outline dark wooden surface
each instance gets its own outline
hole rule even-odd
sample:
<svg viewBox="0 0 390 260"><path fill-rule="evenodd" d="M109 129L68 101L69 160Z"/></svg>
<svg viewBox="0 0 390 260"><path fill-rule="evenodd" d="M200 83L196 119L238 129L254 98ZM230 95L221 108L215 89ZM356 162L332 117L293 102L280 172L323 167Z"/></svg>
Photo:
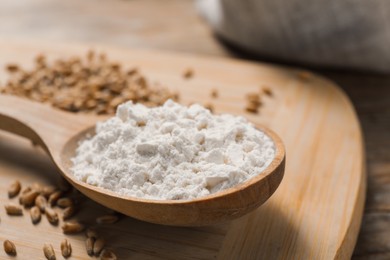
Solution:
<svg viewBox="0 0 390 260"><path fill-rule="evenodd" d="M150 48L207 55L220 56L242 57L241 55L229 50L217 41L207 26L198 16L192 0L85 0L81 1L77 0L58 1L48 0L20 0L16 1L6 0L0 2L0 38L30 38L58 42L75 42L98 43L137 48ZM316 70L316 72L326 76L340 85L350 97L356 109L363 128L367 155L368 189L367 199L362 227L354 255L355 259L390 259L390 77L359 72Z"/></svg>

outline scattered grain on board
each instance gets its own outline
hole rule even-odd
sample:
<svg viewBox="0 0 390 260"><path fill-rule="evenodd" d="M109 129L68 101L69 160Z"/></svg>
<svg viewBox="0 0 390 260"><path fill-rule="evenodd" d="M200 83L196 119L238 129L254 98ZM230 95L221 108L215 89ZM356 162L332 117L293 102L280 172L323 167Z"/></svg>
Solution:
<svg viewBox="0 0 390 260"><path fill-rule="evenodd" d="M86 227L82 224L78 222L74 221L70 222L64 222L62 226L63 233L68 234L74 234L82 232L85 228Z"/></svg>
<svg viewBox="0 0 390 260"><path fill-rule="evenodd" d="M117 257L111 249L105 249L101 254L100 259L103 260L117 260Z"/></svg>
<svg viewBox="0 0 390 260"><path fill-rule="evenodd" d="M99 238L95 240L93 247L93 253L95 256L99 256L103 249L105 245L105 240L103 238Z"/></svg>
<svg viewBox="0 0 390 260"><path fill-rule="evenodd" d="M39 223L41 219L41 211L39 207L37 206L33 206L30 210L30 215L32 223L35 224Z"/></svg>
<svg viewBox="0 0 390 260"><path fill-rule="evenodd" d="M263 87L262 89L262 93L263 93L268 96L271 97L273 96L273 94L272 90L268 87Z"/></svg>
<svg viewBox="0 0 390 260"><path fill-rule="evenodd" d="M88 228L86 231L86 237L89 238L95 238L95 240L98 236L98 234L96 230L92 228Z"/></svg>
<svg viewBox="0 0 390 260"><path fill-rule="evenodd" d="M214 105L211 103L205 103L204 106L206 109L211 110L209 111L213 113L214 111Z"/></svg>
<svg viewBox="0 0 390 260"><path fill-rule="evenodd" d="M21 194L24 194L30 192L32 190L31 186L28 186L22 190Z"/></svg>
<svg viewBox="0 0 390 260"><path fill-rule="evenodd" d="M67 220L74 216L76 212L76 207L74 206L70 206L66 208L65 208L63 212L63 220Z"/></svg>
<svg viewBox="0 0 390 260"><path fill-rule="evenodd" d="M11 184L8 189L8 197L11 198L15 197L20 193L21 189L21 183L17 180L12 183Z"/></svg>
<svg viewBox="0 0 390 260"><path fill-rule="evenodd" d="M58 215L57 212L56 212L52 209L48 207L45 209L45 213L46 217L50 224L55 225L57 225L59 221Z"/></svg>
<svg viewBox="0 0 390 260"><path fill-rule="evenodd" d="M39 193L40 192L33 189L32 190L28 192L21 195L21 204L25 206L26 207L30 207L34 205L35 204L35 200L39 194Z"/></svg>
<svg viewBox="0 0 390 260"><path fill-rule="evenodd" d="M216 89L212 89L211 92L211 97L215 99L218 98L219 94L218 90Z"/></svg>
<svg viewBox="0 0 390 260"><path fill-rule="evenodd" d="M8 81L5 85L0 87L0 93L11 94L31 99L36 101L50 104L55 107L64 110L74 112L81 112L99 114L114 114L117 105L126 101L131 100L135 103L142 103L148 106L157 106L162 104L168 99L173 99L177 101L179 95L168 89L151 82L135 68L125 70L119 63L109 61L104 53L98 55L93 51L89 51L85 58L81 57L74 57L58 59L49 63L44 55L38 55L35 60L35 67L30 70L21 67L16 64L7 64L6 69L9 74Z"/></svg>
<svg viewBox="0 0 390 260"><path fill-rule="evenodd" d="M93 238L97 239L98 235L97 231L93 228L89 228L85 231L87 232L85 233L87 238Z"/></svg>
<svg viewBox="0 0 390 260"><path fill-rule="evenodd" d="M183 72L183 76L185 79L189 79L193 77L194 76L194 72L193 69L189 68L187 69Z"/></svg>
<svg viewBox="0 0 390 260"><path fill-rule="evenodd" d="M19 216L23 215L23 212L21 207L13 203L9 203L4 206L7 214L13 216Z"/></svg>
<svg viewBox="0 0 390 260"><path fill-rule="evenodd" d="M20 197L23 203L32 206L29 211L32 223L35 224L39 223L41 219L41 214L44 212L49 222L54 225L58 225L58 213L51 209L48 205L47 197L51 198L51 203L63 207L68 206L63 211L63 218L66 219L74 215L75 211L74 203L73 199L67 197L63 198L60 198L63 192L52 186L42 186L35 182L34 184L25 188ZM95 255L97 258L100 254L102 259L117 259L114 253L110 250L104 250L105 242L104 238L99 238L96 230L92 228L88 228L86 233L87 238L86 243L87 253L91 256ZM66 234L74 234L79 233L85 230L85 226L77 221L73 221L69 222L65 222L62 226L63 232ZM97 218L97 222L101 224L111 224L117 222L119 218L116 212L108 209L110 213ZM23 215L23 209L21 206L11 203L4 206L8 215ZM61 243L60 247L62 256L65 258L69 258L72 253L72 248L70 242L65 238ZM43 249L46 259L56 259L55 253L51 244L44 244ZM14 244L7 239L4 243L4 249L7 254L14 256L16 255L16 249ZM16 193L15 188L21 190L21 185L16 181L10 185L9 190L11 193L10 199Z"/></svg>
<svg viewBox="0 0 390 260"><path fill-rule="evenodd" d="M259 112L259 108L262 106L261 97L259 93L255 92L251 92L246 94L246 100L245 111L256 114Z"/></svg>
<svg viewBox="0 0 390 260"><path fill-rule="evenodd" d="M99 224L111 224L116 223L119 219L120 218L116 215L111 214L109 215L104 215L97 218L96 217L96 222Z"/></svg>
<svg viewBox="0 0 390 260"><path fill-rule="evenodd" d="M86 240L86 242L85 242L87 254L90 256L93 256L93 248L95 240L96 239L92 237L88 237Z"/></svg>
<svg viewBox="0 0 390 260"><path fill-rule="evenodd" d="M19 71L19 66L16 64L11 63L6 65L6 70L11 73L13 73Z"/></svg>
<svg viewBox="0 0 390 260"><path fill-rule="evenodd" d="M17 253L15 244L9 240L5 240L3 244L4 250L6 253L7 254L11 256L16 256Z"/></svg>
<svg viewBox="0 0 390 260"><path fill-rule="evenodd" d="M72 252L72 248L70 242L66 239L64 239L61 243L60 247L61 249L61 253L64 258L69 258L71 256Z"/></svg>
<svg viewBox="0 0 390 260"><path fill-rule="evenodd" d="M45 243L43 247L43 251L46 258L46 259L51 260L56 260L56 258L54 250L52 245L47 243Z"/></svg>
<svg viewBox="0 0 390 260"><path fill-rule="evenodd" d="M63 192L59 190L56 191L49 196L48 202L51 207L53 207L57 202L61 196L62 196Z"/></svg>
<svg viewBox="0 0 390 260"><path fill-rule="evenodd" d="M246 99L247 101L255 104L259 104L260 102L260 96L259 94L255 92L250 92L252 93L248 93L246 96Z"/></svg>
<svg viewBox="0 0 390 260"><path fill-rule="evenodd" d="M56 188L53 186L44 186L42 190L42 195L46 197L47 198L56 191Z"/></svg>
<svg viewBox="0 0 390 260"><path fill-rule="evenodd" d="M57 204L58 207L62 208L66 208L72 206L73 206L74 203L72 199L67 197L62 198L58 199L56 204Z"/></svg>
<svg viewBox="0 0 390 260"><path fill-rule="evenodd" d="M43 188L41 184L37 183L33 183L31 186L32 190L34 190L40 194L42 193Z"/></svg>
<svg viewBox="0 0 390 260"><path fill-rule="evenodd" d="M245 109L247 112L257 114L259 112L259 108L258 105L257 105L253 103L247 103Z"/></svg>
<svg viewBox="0 0 390 260"><path fill-rule="evenodd" d="M297 74L298 78L304 81L307 81L311 79L312 78L312 74L310 72L306 71L299 71Z"/></svg>
<svg viewBox="0 0 390 260"><path fill-rule="evenodd" d="M35 205L39 208L41 212L45 212L45 210L47 206L48 203L46 197L42 195L38 195L35 199Z"/></svg>

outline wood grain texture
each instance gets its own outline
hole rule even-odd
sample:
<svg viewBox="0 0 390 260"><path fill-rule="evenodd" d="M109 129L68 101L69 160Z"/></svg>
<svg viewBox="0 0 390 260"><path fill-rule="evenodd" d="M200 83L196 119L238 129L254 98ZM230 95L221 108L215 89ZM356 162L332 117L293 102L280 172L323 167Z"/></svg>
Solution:
<svg viewBox="0 0 390 260"><path fill-rule="evenodd" d="M259 209L239 219L222 225L199 228L173 228L144 223L127 218L119 224L104 230L117 239L107 239L123 259L132 256L148 258L205 258L236 259L240 258L259 259L315 259L350 258L356 241L362 213L365 193L364 156L360 127L353 109L348 99L334 84L323 78L307 73L302 78L302 71L219 58L210 59L197 57L193 55L178 55L147 51L133 51L113 48L95 47L106 51L113 59L123 61L126 66L138 66L152 80L161 82L181 93L181 102L185 104L192 102L214 102L217 113L226 112L245 116L253 122L266 125L277 132L282 138L285 144L288 158L284 180L274 195ZM31 42L27 44L15 42L11 45L0 42L1 61L10 60L27 64L37 52L45 52L51 57L84 53L86 49L70 45L55 45ZM0 151L5 154L8 149L14 149L23 154L40 157L46 163L32 163L21 171L13 164L19 160L9 155L4 155L1 164L1 183L10 183L16 176L25 181L24 174L34 179L35 175L27 173L36 167L47 167L51 165L41 154L33 154L28 147L9 142L3 137L0 143ZM245 94L251 91L257 91L263 84L272 89L274 96L264 100L264 106L259 115L244 113ZM31 244L29 253L39 256L41 239L27 240ZM189 80L182 79L182 71L189 66L195 70L195 77ZM63 234L43 226L41 230L50 231L53 241L60 243ZM81 237L75 236L76 257L83 257ZM7 233L15 237L21 236L20 230L12 228L10 218ZM212 101L210 93L213 88L219 89L220 97ZM18 224L27 227L29 223L20 218ZM91 220L91 216L85 214L85 221ZM84 211L90 211L87 203Z"/></svg>
<svg viewBox="0 0 390 260"><path fill-rule="evenodd" d="M348 94L354 103L362 125L364 136L366 149L367 159L368 184L366 205L361 229L359 237L355 250L353 258L360 259L389 259L390 246L390 181L389 177L390 169L390 87L390 77L383 75L375 75L364 73L322 71L326 76L331 78L337 82Z"/></svg>
<svg viewBox="0 0 390 260"><path fill-rule="evenodd" d="M61 1L49 0L21 0L17 1L0 1L0 15L2 19L0 26L0 38L20 38L25 39L38 38L48 41L61 42L76 41L89 43L97 42L126 47L141 47L219 56L234 56L247 59L254 57L245 56L227 49L216 40L210 31L197 14L192 0L129 0L125 1L115 0L86 0L82 1L74 0ZM388 177L390 172L390 76L368 74L359 72L333 71L320 69L316 71L331 79L344 89L354 104L363 129L367 158L368 189L365 213L359 238L355 251L355 258L360 259L388 259L390 252L390 181Z"/></svg>

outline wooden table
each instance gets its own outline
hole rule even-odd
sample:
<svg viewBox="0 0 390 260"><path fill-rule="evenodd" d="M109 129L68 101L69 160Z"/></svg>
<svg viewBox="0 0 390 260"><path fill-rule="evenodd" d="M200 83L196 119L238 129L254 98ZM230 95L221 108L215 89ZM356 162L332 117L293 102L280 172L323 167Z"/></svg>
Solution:
<svg viewBox="0 0 390 260"><path fill-rule="evenodd" d="M18 1L0 1L0 38L37 38L49 41L58 42L68 41L75 42L100 43L128 47L161 49L178 52L186 52L204 55L247 57L233 52L222 45L214 38L211 31L198 16L191 0L129 0L125 1L115 0L86 0L82 1L74 0L61 1L43 0L20 0ZM333 71L325 70L315 70L339 84L349 95L355 106L362 124L366 142L368 177L368 192L364 218L360 235L353 258L360 259L372 258L379 259L390 259L390 253L390 102L390 76L383 76L364 73Z"/></svg>

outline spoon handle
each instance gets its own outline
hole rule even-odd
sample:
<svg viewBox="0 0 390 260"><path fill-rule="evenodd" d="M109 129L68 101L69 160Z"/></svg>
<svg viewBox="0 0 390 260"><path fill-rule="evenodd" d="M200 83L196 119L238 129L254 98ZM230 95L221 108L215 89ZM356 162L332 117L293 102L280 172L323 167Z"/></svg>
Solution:
<svg viewBox="0 0 390 260"><path fill-rule="evenodd" d="M50 152L59 151L64 143L75 133L84 127L84 129L91 120L83 120L83 116L76 116L69 113L54 109L47 105L25 99L7 95L0 95L0 130L4 130L27 138L40 145Z"/></svg>

